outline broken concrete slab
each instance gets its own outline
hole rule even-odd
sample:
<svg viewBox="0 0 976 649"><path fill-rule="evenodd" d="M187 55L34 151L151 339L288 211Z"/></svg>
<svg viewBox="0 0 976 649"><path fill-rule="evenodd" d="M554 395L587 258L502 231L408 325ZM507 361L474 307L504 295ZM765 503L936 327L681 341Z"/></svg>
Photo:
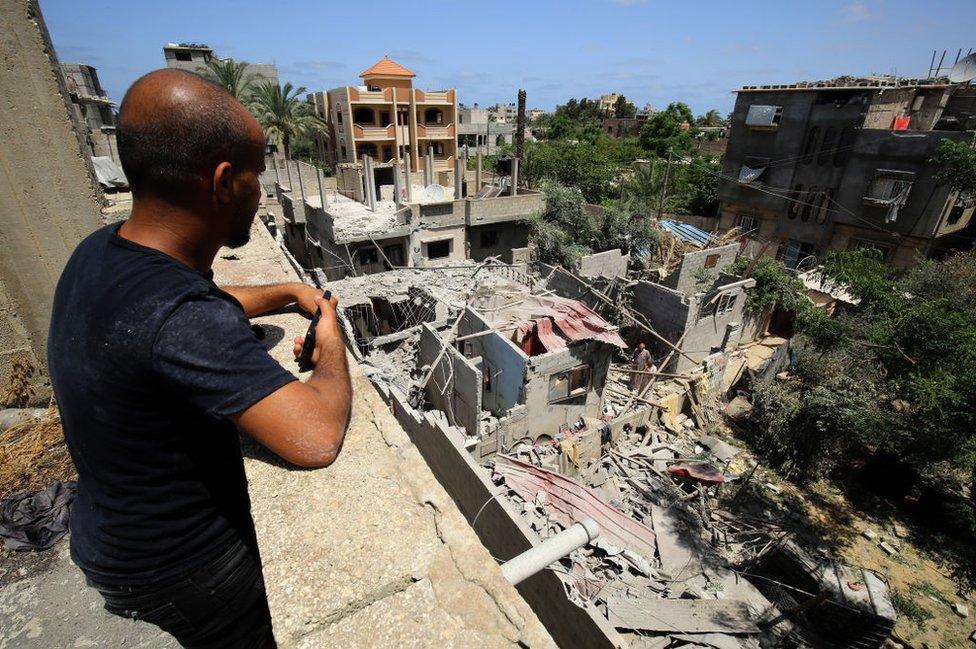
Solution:
<svg viewBox="0 0 976 649"><path fill-rule="evenodd" d="M733 600L709 600L634 598L608 597L606 602L609 620L614 627L647 631L694 633L712 633L752 634L761 632L754 622L754 616L745 602Z"/></svg>
<svg viewBox="0 0 976 649"><path fill-rule="evenodd" d="M957 602L952 607L956 615L962 618L969 618L969 610L966 604L961 602Z"/></svg>

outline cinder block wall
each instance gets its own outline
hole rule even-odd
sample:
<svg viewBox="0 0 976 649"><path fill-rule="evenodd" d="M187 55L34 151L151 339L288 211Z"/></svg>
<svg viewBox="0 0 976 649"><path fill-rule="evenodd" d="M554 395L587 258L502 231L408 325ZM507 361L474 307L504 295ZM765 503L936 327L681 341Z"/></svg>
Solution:
<svg viewBox="0 0 976 649"><path fill-rule="evenodd" d="M33 368L32 385L35 403L49 395L46 377L46 343L55 285L66 261L80 240L100 225L100 195L89 162L83 157L54 50L36 0L0 0L0 45L5 63L0 68L0 141L0 168L0 243L0 379L0 402L4 401L15 363L27 363Z"/></svg>

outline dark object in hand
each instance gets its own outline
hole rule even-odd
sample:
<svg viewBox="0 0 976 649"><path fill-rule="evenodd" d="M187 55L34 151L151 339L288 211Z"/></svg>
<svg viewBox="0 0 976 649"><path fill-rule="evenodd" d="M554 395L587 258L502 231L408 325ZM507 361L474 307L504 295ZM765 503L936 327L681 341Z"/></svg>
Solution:
<svg viewBox="0 0 976 649"><path fill-rule="evenodd" d="M307 371L313 369L312 356L315 348L316 336L316 328L321 316L321 309L317 309L311 321L305 337L302 349L298 359L298 367L301 372ZM331 291L325 290L323 296L326 301L331 299Z"/></svg>

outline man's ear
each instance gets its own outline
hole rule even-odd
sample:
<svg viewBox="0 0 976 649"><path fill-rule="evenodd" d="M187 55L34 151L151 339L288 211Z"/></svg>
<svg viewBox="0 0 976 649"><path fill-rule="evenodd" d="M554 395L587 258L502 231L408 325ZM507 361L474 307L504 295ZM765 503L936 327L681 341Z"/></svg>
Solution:
<svg viewBox="0 0 976 649"><path fill-rule="evenodd" d="M215 168L213 176L213 191L218 200L223 203L231 203L233 199L233 183L234 169L230 162L224 161Z"/></svg>

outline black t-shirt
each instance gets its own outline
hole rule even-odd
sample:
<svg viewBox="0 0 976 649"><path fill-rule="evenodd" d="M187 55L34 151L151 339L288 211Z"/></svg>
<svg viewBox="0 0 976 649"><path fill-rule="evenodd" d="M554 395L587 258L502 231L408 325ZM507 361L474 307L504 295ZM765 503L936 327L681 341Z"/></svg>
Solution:
<svg viewBox="0 0 976 649"><path fill-rule="evenodd" d="M177 575L210 560L236 538L254 546L254 530L237 428L226 417L244 410L295 378L271 358L252 331L240 304L205 275L160 252L120 238L117 224L97 230L80 244L68 262L56 289L48 346L48 364L68 446L80 478L70 520L72 558L92 580L111 585L145 584Z"/></svg>

